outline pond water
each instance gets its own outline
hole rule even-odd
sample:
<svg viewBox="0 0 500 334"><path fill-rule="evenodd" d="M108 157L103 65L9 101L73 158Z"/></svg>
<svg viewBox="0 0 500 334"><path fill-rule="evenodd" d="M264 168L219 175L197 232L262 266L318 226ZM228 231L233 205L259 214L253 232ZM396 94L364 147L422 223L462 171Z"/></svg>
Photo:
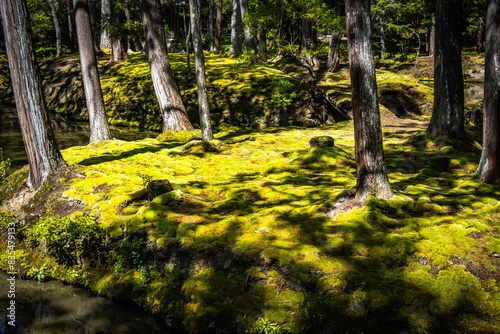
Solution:
<svg viewBox="0 0 500 334"><path fill-rule="evenodd" d="M10 158L12 164L9 173L10 173L28 164L27 157L25 151L20 128L16 112L14 108L9 108L0 106L0 148L2 148L4 159ZM80 146L89 144L90 131L88 122L72 122L71 124L61 121L53 121L53 127L58 145L61 150L74 146ZM144 139L145 138L154 138L160 134L160 132L148 131L130 128L111 126L110 129L113 138L127 141Z"/></svg>
<svg viewBox="0 0 500 334"><path fill-rule="evenodd" d="M59 334L100 333L129 333L133 334L148 333L169 333L168 329L157 320L153 318L144 311L132 305L124 305L107 298L92 295L85 289L61 283L57 281L41 282L27 280L15 279L15 298L10 299L8 295L9 287L9 277L6 273L0 272L0 334L7 333ZM15 326L11 326L6 315L11 300L15 300Z"/></svg>

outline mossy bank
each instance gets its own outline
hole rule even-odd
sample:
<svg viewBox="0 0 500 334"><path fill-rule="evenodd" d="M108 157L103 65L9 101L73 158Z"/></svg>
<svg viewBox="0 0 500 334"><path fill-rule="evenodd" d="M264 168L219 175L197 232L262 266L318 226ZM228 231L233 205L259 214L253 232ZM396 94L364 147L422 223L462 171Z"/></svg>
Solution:
<svg viewBox="0 0 500 334"><path fill-rule="evenodd" d="M201 143L198 132L166 133L157 138L131 142L113 140L62 151L70 170L59 174L29 201L22 203L18 186L27 175L26 169L16 172L1 185L2 193L9 188L9 198L3 200L2 225L17 219L16 269L24 276L41 279L50 277L85 286L100 294L133 301L155 314L176 331L190 333L371 333L497 333L500 328L500 222L500 187L483 184L473 176L480 154L480 129L469 127L470 136L457 140L424 137L426 121L395 118L384 124L384 140L389 178L395 194L391 200L368 199L367 206L334 216L329 214L336 200L352 190L356 183L352 121L316 128L285 127L262 129L223 127L212 143ZM321 136L332 136L336 146L310 149L309 140ZM159 180L167 180L173 190L163 181L164 193L155 193L150 185ZM5 234L1 241L3 270L6 265ZM6 211L22 204L15 216Z"/></svg>

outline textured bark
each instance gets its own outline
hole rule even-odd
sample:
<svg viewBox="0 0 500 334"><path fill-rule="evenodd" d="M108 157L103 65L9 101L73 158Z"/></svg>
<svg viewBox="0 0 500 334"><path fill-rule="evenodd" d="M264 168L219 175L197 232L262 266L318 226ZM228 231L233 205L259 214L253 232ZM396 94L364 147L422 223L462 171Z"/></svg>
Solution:
<svg viewBox="0 0 500 334"><path fill-rule="evenodd" d="M218 0L217 4L216 23L215 41L214 42L216 51L220 51L220 42L221 34L222 14L222 8L223 0Z"/></svg>
<svg viewBox="0 0 500 334"><path fill-rule="evenodd" d="M356 198L364 202L371 195L383 198L389 198L393 196L387 175L384 161L382 135L376 83L375 68L371 38L370 0L345 0L346 11L349 58L351 80L352 102L354 121L355 149L357 172Z"/></svg>
<svg viewBox="0 0 500 334"><path fill-rule="evenodd" d="M483 51L484 38L485 30L485 26L484 19L485 18L481 17L478 19L478 23L477 42L477 55L479 56L481 55Z"/></svg>
<svg viewBox="0 0 500 334"><path fill-rule="evenodd" d="M255 47L254 42L252 38L252 30L250 26L244 23L245 18L249 11L249 9L248 0L240 0L241 18L243 26L243 32L244 36L245 44L247 51L251 52L255 50Z"/></svg>
<svg viewBox="0 0 500 334"><path fill-rule="evenodd" d="M118 34L110 35L111 41L111 47L110 62L119 62L128 59L127 46L127 36L123 35L123 33ZM113 14L112 21L117 26L122 25L126 22L125 12L117 9L116 6L112 9Z"/></svg>
<svg viewBox="0 0 500 334"><path fill-rule="evenodd" d="M265 59L266 58L267 48L267 34L264 24L260 24L259 27L259 51L258 49L259 56L261 59Z"/></svg>
<svg viewBox="0 0 500 334"><path fill-rule="evenodd" d="M111 0L102 0L101 7L101 25L100 48L103 49L110 49L111 47L111 43L112 43L108 28L110 22L112 10L111 4Z"/></svg>
<svg viewBox="0 0 500 334"><path fill-rule="evenodd" d="M459 21L461 16L461 0L437 0L436 25L436 47L434 59L435 66L434 73L434 105L432 117L426 132L427 135L442 135L450 137L460 136L465 132L464 127L464 92L462 68L461 53Z"/></svg>
<svg viewBox="0 0 500 334"><path fill-rule="evenodd" d="M435 22L436 18L434 12L431 16L432 26L431 25L430 36L430 41L429 52L429 56L433 56L435 55L436 31L436 27Z"/></svg>
<svg viewBox="0 0 500 334"><path fill-rule="evenodd" d="M144 30L144 37L146 44L146 53L154 87L161 111L163 122L163 131L172 130L176 131L193 130L193 127L189 120L184 106L181 97L179 89L175 81L170 64L165 39L165 35L162 23L160 4L159 0L142 0L142 15Z"/></svg>
<svg viewBox="0 0 500 334"><path fill-rule="evenodd" d="M329 47L328 56L327 71L330 72L335 72L339 70L340 64L339 50L341 38L340 40L340 33L338 30L334 29L332 32Z"/></svg>
<svg viewBox="0 0 500 334"><path fill-rule="evenodd" d="M209 51L215 51L214 36L214 19L213 15L214 9L214 0L210 0L209 2L209 6L208 25L208 33L209 47Z"/></svg>
<svg viewBox="0 0 500 334"><path fill-rule="evenodd" d="M385 39L385 31L384 26L383 17L381 14L379 17L379 23L380 39L381 55L381 59L384 59L385 57L386 50Z"/></svg>
<svg viewBox="0 0 500 334"><path fill-rule="evenodd" d="M53 0L48 0L49 7L51 12L52 20L54 25L56 38L56 56L58 57L62 55L62 46L61 31L59 21L57 14L57 11L53 2Z"/></svg>
<svg viewBox="0 0 500 334"><path fill-rule="evenodd" d="M189 24L188 30L186 38L186 57L187 63L186 61L187 67L187 75L188 79L191 79L192 75L191 71L190 52L190 42L189 42L191 38L191 24Z"/></svg>
<svg viewBox="0 0 500 334"><path fill-rule="evenodd" d="M105 109L100 82L91 30L88 4L87 0L73 0L77 36L80 58L80 62L82 77L90 123L90 142L98 142L103 140L107 140L111 138L107 122Z"/></svg>
<svg viewBox="0 0 500 334"><path fill-rule="evenodd" d="M485 67L484 106L483 139L483 149L479 165L476 173L480 178L482 182L496 184L500 184L500 92L500 59L498 56L500 53L500 0L490 0L488 7L486 22L486 44Z"/></svg>
<svg viewBox="0 0 500 334"><path fill-rule="evenodd" d="M200 7L199 0L189 0L190 8L190 14L192 38L193 42L196 69L197 91L199 106L199 112L202 135L202 140L212 140L213 137L210 120L210 115L206 85L205 70L203 48L202 43L199 11Z"/></svg>
<svg viewBox="0 0 500 334"><path fill-rule="evenodd" d="M232 14L231 19L231 45L230 52L236 55L240 55L242 52L242 24L240 4L240 0L233 0Z"/></svg>
<svg viewBox="0 0 500 334"><path fill-rule="evenodd" d="M72 8L71 0L67 0L66 4L67 12L68 25L68 29L70 48L71 52L73 52L76 50L75 37L71 8Z"/></svg>
<svg viewBox="0 0 500 334"><path fill-rule="evenodd" d="M28 180L28 186L32 189L38 189L45 180L60 167L66 165L59 151L51 128L45 103L40 75L36 63L31 37L31 30L27 8L26 0L1 0L0 5L5 42L17 112L28 159L30 170Z"/></svg>
<svg viewBox="0 0 500 334"><path fill-rule="evenodd" d="M301 40L301 50L305 50L310 49L313 45L313 21L310 19L305 19L305 17L302 21Z"/></svg>
<svg viewBox="0 0 500 334"><path fill-rule="evenodd" d="M88 2L90 19L90 23L92 31L92 34L95 52L96 51L97 53L100 49L100 37L96 28L97 23L96 22L96 11L97 13L96 6L96 0L90 0Z"/></svg>

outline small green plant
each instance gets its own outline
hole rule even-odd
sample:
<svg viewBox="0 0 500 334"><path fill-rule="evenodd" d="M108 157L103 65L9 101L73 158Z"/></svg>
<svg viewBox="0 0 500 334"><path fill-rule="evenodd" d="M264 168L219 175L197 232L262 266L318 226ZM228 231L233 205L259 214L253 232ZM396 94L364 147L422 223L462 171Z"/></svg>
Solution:
<svg viewBox="0 0 500 334"><path fill-rule="evenodd" d="M283 329L280 325L277 324L272 322L264 317L260 317L255 323L255 324L251 332L251 333L256 334L278 334L282 333Z"/></svg>
<svg viewBox="0 0 500 334"><path fill-rule="evenodd" d="M0 182L1 182L7 177L7 173L11 165L11 160L7 158L8 159L4 160L2 150L0 147Z"/></svg>
<svg viewBox="0 0 500 334"><path fill-rule="evenodd" d="M152 200L152 192L151 190L152 176L146 174L138 173L137 172L137 176L138 176L141 178L143 187L144 187L147 193L148 200Z"/></svg>
<svg viewBox="0 0 500 334"><path fill-rule="evenodd" d="M281 79L271 81L270 85L273 91L272 96L268 103L273 106L281 108L286 108L292 104L294 100L298 96L297 92L292 90L296 87L292 82L283 78L279 78Z"/></svg>
<svg viewBox="0 0 500 334"><path fill-rule="evenodd" d="M31 268L28 273L28 277L29 276L35 279L40 282L45 280L45 273L47 269L46 265L44 265L39 268Z"/></svg>

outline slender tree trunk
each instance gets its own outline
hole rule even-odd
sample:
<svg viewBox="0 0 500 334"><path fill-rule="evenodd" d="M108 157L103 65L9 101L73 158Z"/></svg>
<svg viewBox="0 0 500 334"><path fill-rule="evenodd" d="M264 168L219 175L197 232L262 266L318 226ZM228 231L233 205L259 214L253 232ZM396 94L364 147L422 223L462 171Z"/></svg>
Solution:
<svg viewBox="0 0 500 334"><path fill-rule="evenodd" d="M100 48L103 49L110 49L112 43L108 27L110 23L112 10L111 4L111 0L102 0L101 7L101 25Z"/></svg>
<svg viewBox="0 0 500 334"><path fill-rule="evenodd" d="M363 202L371 195L384 198L389 198L393 196L387 175L384 160L382 134L378 101L376 79L371 37L370 0L346 0L345 4L346 8L347 30L352 92L352 99L354 122L355 148L357 171L356 197Z"/></svg>
<svg viewBox="0 0 500 334"><path fill-rule="evenodd" d="M60 167L66 165L59 151L51 128L45 103L40 75L36 64L31 35L31 31L26 0L1 0L0 5L5 42L17 112L28 159L30 171L28 178L28 186L34 190L38 189L43 182Z"/></svg>
<svg viewBox="0 0 500 334"><path fill-rule="evenodd" d="M54 25L56 38L56 56L59 57L62 55L62 48L61 31L58 18L57 11L53 2L53 0L48 0L48 3L50 8L52 19Z"/></svg>
<svg viewBox="0 0 500 334"><path fill-rule="evenodd" d="M244 24L244 22L245 18L249 11L249 9L248 0L240 0L241 18L243 26L243 30L245 42L245 45L248 52L252 52L252 54L255 50L255 47L254 42L252 38L252 31L251 27L247 24Z"/></svg>
<svg viewBox="0 0 500 334"><path fill-rule="evenodd" d="M208 31L209 47L209 51L215 51L214 36L214 19L213 15L214 9L214 0L210 0L209 3L209 7L208 26Z"/></svg>
<svg viewBox="0 0 500 334"><path fill-rule="evenodd" d="M87 0L73 0L77 36L80 58L80 64L90 124L90 142L98 142L103 140L107 140L111 138L108 126L100 82L95 52L92 37L90 24L89 9Z"/></svg>
<svg viewBox="0 0 500 334"><path fill-rule="evenodd" d="M220 50L221 28L222 20L222 8L223 0L218 0L217 5L216 22L215 43L215 49L218 53Z"/></svg>
<svg viewBox="0 0 500 334"><path fill-rule="evenodd" d="M435 22L436 18L435 17L435 13L432 13L431 18L432 24L430 32L430 41L429 52L429 56L433 56L435 55L436 39L436 26Z"/></svg>
<svg viewBox="0 0 500 334"><path fill-rule="evenodd" d="M340 64L339 50L341 38L340 37L340 33L338 30L334 29L332 32L329 47L328 56L327 71L330 72L335 72L339 70Z"/></svg>
<svg viewBox="0 0 500 334"><path fill-rule="evenodd" d="M128 55L126 46L127 44L127 36L124 35L122 31L121 33L110 35L111 41L111 47L110 62L120 62L124 60L128 59ZM113 16L111 20L115 26L120 26L124 24L126 19L125 16L125 12L116 8L116 7L112 8Z"/></svg>
<svg viewBox="0 0 500 334"><path fill-rule="evenodd" d="M436 52L434 58L434 105L432 117L426 132L427 135L442 135L450 137L455 137L464 134L464 92L461 55L460 34L460 26L456 23L460 20L462 0L437 0L436 27Z"/></svg>
<svg viewBox="0 0 500 334"><path fill-rule="evenodd" d="M173 75L167 51L164 29L163 28L159 0L142 0L142 12L144 31L144 38L146 42L146 53L154 87L162 115L163 121L163 131L172 130L176 131L193 130L193 126L189 120L181 98L180 92Z"/></svg>
<svg viewBox="0 0 500 334"><path fill-rule="evenodd" d="M258 53L259 51L259 56L261 59L265 59L266 58L267 48L267 32L263 23L259 24L259 48Z"/></svg>
<svg viewBox="0 0 500 334"><path fill-rule="evenodd" d="M383 19L383 15L380 15L379 18L379 25L380 37L381 55L381 59L385 59L386 48L385 41L385 32Z"/></svg>
<svg viewBox="0 0 500 334"><path fill-rule="evenodd" d="M68 25L69 41L69 45L71 52L74 52L76 44L75 43L75 35L73 26L73 22L71 9L72 7L71 0L67 0L66 4L67 12Z"/></svg>
<svg viewBox="0 0 500 334"><path fill-rule="evenodd" d="M488 7L486 22L486 44L485 67L484 106L483 139L483 150L478 168L476 172L482 182L496 184L500 184L500 89L500 59L498 56L500 53L500 0L490 0Z"/></svg>
<svg viewBox="0 0 500 334"><path fill-rule="evenodd" d="M484 39L485 29L484 18L482 17L480 17L478 21L478 25L477 42L477 55L479 56L482 54L483 50Z"/></svg>
<svg viewBox="0 0 500 334"><path fill-rule="evenodd" d="M241 17L240 0L233 0L232 14L231 19L231 47L230 52L237 56L242 53L242 22Z"/></svg>
<svg viewBox="0 0 500 334"><path fill-rule="evenodd" d="M202 134L202 139L206 141L214 139L213 137L210 120L210 115L206 85L204 57L202 44L199 11L200 7L199 0L189 0L190 6L191 26L195 60L197 87L197 91L199 106L200 123Z"/></svg>
<svg viewBox="0 0 500 334"><path fill-rule="evenodd" d="M421 45L421 39L420 35L416 29L414 33L416 35L418 42L418 46L416 52L415 66L417 66L420 53Z"/></svg>
<svg viewBox="0 0 500 334"><path fill-rule="evenodd" d="M101 49L99 43L100 37L98 33L98 29L96 29L96 0L89 0L88 3L90 19L90 23L91 27L94 46L95 52L97 52Z"/></svg>
<svg viewBox="0 0 500 334"><path fill-rule="evenodd" d="M191 79L192 75L191 71L190 52L190 48L191 30L191 23L188 28L188 31L186 39L186 50L187 68L187 75L188 79Z"/></svg>
<svg viewBox="0 0 500 334"><path fill-rule="evenodd" d="M313 21L310 19L305 19L305 17L302 21L301 40L301 50L306 50L310 49L313 45L313 36L312 38L313 32Z"/></svg>

